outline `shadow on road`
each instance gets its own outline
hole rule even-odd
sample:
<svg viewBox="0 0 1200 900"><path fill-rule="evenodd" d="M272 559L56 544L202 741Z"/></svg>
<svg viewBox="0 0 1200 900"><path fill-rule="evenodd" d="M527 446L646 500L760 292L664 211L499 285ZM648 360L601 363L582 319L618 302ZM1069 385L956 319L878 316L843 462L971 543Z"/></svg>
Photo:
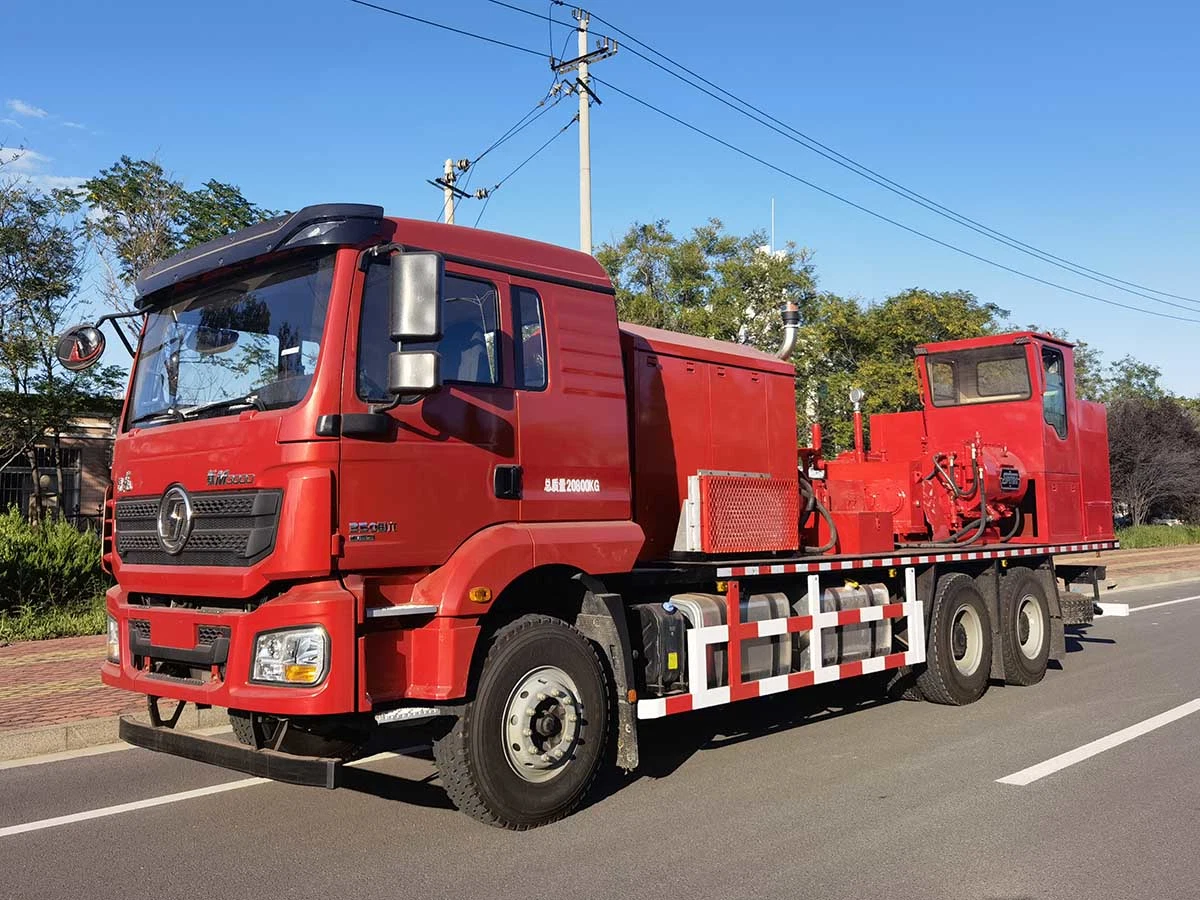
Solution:
<svg viewBox="0 0 1200 900"><path fill-rule="evenodd" d="M1066 649L1068 653L1082 652L1085 644L1114 645L1118 642L1111 638L1092 637L1087 634L1088 629L1092 626L1067 626L1065 630Z"/></svg>
<svg viewBox="0 0 1200 900"><path fill-rule="evenodd" d="M829 685L744 701L734 704L658 720L639 722L640 765L635 772L627 774L608 768L600 776L585 805L594 805L643 778L661 778L669 776L697 752L733 745L769 734L788 731L811 723L833 719L863 709L894 702L894 696L889 696L887 679L879 676L864 676L851 683Z"/></svg>

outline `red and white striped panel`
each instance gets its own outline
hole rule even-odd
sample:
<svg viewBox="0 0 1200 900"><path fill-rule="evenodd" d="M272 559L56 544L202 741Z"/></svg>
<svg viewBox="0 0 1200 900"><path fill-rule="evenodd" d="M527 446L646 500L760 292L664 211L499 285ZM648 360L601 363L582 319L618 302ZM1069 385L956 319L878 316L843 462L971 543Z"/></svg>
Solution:
<svg viewBox="0 0 1200 900"><path fill-rule="evenodd" d="M717 569L717 577L722 579L749 576L781 574L801 574L874 568L897 567L945 562L985 560L1119 549L1119 541L1109 541L1052 545L1023 546L960 552L948 552L875 558L787 563L763 565L721 567Z"/></svg>
<svg viewBox="0 0 1200 900"><path fill-rule="evenodd" d="M807 631L812 633L810 646L819 652L822 629L892 618L909 617L913 649L906 651L846 663L768 677L763 679L708 689L705 647L728 642L730 634L730 626L722 625L691 629L687 632L688 648L689 684L704 686L689 693L637 701L637 714L640 719L655 718L791 690L925 662L924 620L922 604L916 600L900 603L774 619L735 625L741 640ZM739 655L727 653L727 660L737 659Z"/></svg>

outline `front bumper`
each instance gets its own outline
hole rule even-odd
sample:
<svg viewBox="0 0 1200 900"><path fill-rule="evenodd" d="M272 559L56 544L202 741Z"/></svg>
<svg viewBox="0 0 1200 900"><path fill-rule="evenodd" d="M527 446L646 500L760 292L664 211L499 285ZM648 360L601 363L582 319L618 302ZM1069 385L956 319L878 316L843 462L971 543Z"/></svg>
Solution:
<svg viewBox="0 0 1200 900"><path fill-rule="evenodd" d="M334 789L340 785L341 759L298 756L265 749L258 750L205 737L179 732L167 727L142 723L123 716L119 724L119 737L133 745L281 782Z"/></svg>
<svg viewBox="0 0 1200 900"><path fill-rule="evenodd" d="M121 652L120 663L105 662L100 670L104 683L136 693L213 706L250 710L281 716L314 716L350 713L356 711L356 598L335 581L322 581L298 585L250 612L145 606L127 602L129 597L120 586L111 589L106 600L108 611L118 622ZM250 683L249 677L255 638L261 632L312 625L322 625L330 639L328 674L318 685L304 686ZM190 667L191 677L174 677L155 670L150 661ZM215 633L224 644L215 646L209 637Z"/></svg>

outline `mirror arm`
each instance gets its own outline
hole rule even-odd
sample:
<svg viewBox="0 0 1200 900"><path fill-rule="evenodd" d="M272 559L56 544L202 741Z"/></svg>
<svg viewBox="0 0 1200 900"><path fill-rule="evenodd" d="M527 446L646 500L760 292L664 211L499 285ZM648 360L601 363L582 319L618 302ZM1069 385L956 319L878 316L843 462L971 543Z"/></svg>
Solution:
<svg viewBox="0 0 1200 900"><path fill-rule="evenodd" d="M97 319L93 327L99 329L105 322L114 321L114 330L131 357L136 355L135 350L122 326L115 321L136 316L142 316L146 313L140 310L126 311L128 312L106 314Z"/></svg>

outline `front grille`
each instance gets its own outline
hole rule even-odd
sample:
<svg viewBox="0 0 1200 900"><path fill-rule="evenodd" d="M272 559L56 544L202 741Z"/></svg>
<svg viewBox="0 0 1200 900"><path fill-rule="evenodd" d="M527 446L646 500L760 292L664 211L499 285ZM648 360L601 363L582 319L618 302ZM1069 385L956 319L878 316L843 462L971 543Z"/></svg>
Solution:
<svg viewBox="0 0 1200 900"><path fill-rule="evenodd" d="M249 566L266 557L273 550L282 503L282 492L277 490L252 490L248 491L217 491L192 494L190 498L194 519L192 531L182 551L173 555L166 552L158 541L157 522L160 501L158 497L143 497L120 500L115 504L115 535L117 556L126 564L193 566Z"/></svg>
<svg viewBox="0 0 1200 900"><path fill-rule="evenodd" d="M136 619L129 619L129 626L131 633L136 633L140 639L149 643L150 637L150 623L148 620Z"/></svg>
<svg viewBox="0 0 1200 900"><path fill-rule="evenodd" d="M200 625L197 634L199 644L204 645L210 645L220 638L230 639L231 635L231 628L228 626Z"/></svg>

